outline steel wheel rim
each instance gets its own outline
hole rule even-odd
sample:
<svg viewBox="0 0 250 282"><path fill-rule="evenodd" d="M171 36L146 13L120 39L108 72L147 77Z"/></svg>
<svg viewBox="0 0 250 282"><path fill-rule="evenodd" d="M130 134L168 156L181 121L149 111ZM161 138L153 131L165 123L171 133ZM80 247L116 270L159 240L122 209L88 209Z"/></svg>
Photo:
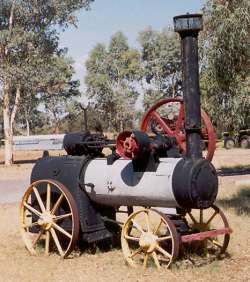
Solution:
<svg viewBox="0 0 250 282"><path fill-rule="evenodd" d="M190 223L191 221L193 223L188 226L195 231L201 232L206 231L213 230L213 228L211 228L216 217L223 226L223 228L229 228L229 224L224 213L215 205L213 205L209 208L204 210L199 210L200 215L199 216L197 221L197 216L193 216L192 212L187 213L190 219ZM221 255L225 253L229 243L230 239L230 234L222 234L224 235L219 235L215 238L210 238L203 240L209 243L214 249L215 253L217 256ZM211 215L210 214L208 218L204 216L204 212L209 211L213 211ZM222 242L222 243L218 241L219 236Z"/></svg>
<svg viewBox="0 0 250 282"><path fill-rule="evenodd" d="M179 244L177 232L174 226L167 216L155 210L151 209L141 209L131 214L123 226L121 236L121 240L122 250L126 261L130 266L135 267L142 266L140 267L147 268L150 258L158 270L161 266L161 262L165 267L169 267L171 263L175 260L178 255L179 249ZM144 230L143 226L140 227L141 224L137 222L140 214L145 217L145 222L146 226ZM154 216L158 216L160 223L159 222L154 226L152 223L152 213ZM141 234L141 237L135 237L132 233L134 228L138 230ZM166 228L166 234L160 234L164 236L158 235L160 228ZM130 243L135 243L136 250L132 250ZM169 250L164 249L163 244L167 244ZM135 260L138 255L139 262ZM146 232L140 232L140 228ZM143 256L141 260L139 256Z"/></svg>
<svg viewBox="0 0 250 282"><path fill-rule="evenodd" d="M21 234L26 247L30 253L35 255L42 251L48 256L53 242L54 247L61 257L66 258L71 253L77 242L79 235L79 220L76 203L71 194L65 186L58 181L46 179L47 180L40 180L32 183L25 192L20 205L20 224ZM65 221L71 223L71 231L64 229L60 224ZM52 204L52 189L58 193L58 199ZM63 209L63 205L69 208L69 213L57 214L58 211ZM30 203L32 192L35 200L32 204L37 203L39 207L39 210ZM41 184L46 186L46 199L43 200L44 193L42 193ZM30 232L30 228L34 228L34 225L39 231L37 232ZM44 245L41 249L41 243L44 239ZM26 223L32 218L30 224ZM33 222L34 217L38 218ZM37 250L38 246L40 248L39 252Z"/></svg>

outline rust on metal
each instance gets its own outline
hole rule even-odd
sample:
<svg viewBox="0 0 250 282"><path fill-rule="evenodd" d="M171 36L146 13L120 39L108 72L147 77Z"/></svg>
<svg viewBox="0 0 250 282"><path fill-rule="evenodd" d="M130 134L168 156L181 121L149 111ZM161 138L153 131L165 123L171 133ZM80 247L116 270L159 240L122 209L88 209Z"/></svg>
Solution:
<svg viewBox="0 0 250 282"><path fill-rule="evenodd" d="M203 232L186 235L181 236L181 241L182 243L186 242L195 241L200 241L209 238L215 237L219 235L229 234L232 233L232 229L230 228L222 228L220 229L212 230Z"/></svg>

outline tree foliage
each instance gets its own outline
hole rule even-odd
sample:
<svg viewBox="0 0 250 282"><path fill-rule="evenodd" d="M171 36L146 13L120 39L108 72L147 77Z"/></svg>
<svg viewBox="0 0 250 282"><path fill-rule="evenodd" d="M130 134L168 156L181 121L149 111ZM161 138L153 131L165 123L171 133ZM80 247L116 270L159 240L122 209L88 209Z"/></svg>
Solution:
<svg viewBox="0 0 250 282"><path fill-rule="evenodd" d="M209 113L211 117L220 130L237 130L240 128L250 126L249 122L247 118L250 114L249 110L250 108L250 44L250 2L247 0L233 0L229 1L209 0L205 8L205 29L203 37L203 60L205 61L201 82L203 96L203 104Z"/></svg>
<svg viewBox="0 0 250 282"><path fill-rule="evenodd" d="M51 56L60 55L61 51L58 47L58 32L56 28L58 25L65 29L70 24L76 24L76 19L74 12L83 7L88 8L89 4L92 0L64 0L56 1L14 0L0 0L1 7L0 22L0 81L3 86L3 111L4 123L5 145L5 164L11 164L12 160L12 146L13 128L21 97L27 93L25 89L30 88L26 85L35 83L36 79L39 85L41 77L44 75L43 68L50 63Z"/></svg>
<svg viewBox="0 0 250 282"><path fill-rule="evenodd" d="M166 29L160 32L152 30L151 28L147 28L139 34L138 40L140 44L142 60L143 78L142 83L144 95L143 105L144 103L144 109L146 109L153 105L157 100L163 97L173 97L180 94L181 86L181 64L180 43L176 34L174 34Z"/></svg>
<svg viewBox="0 0 250 282"><path fill-rule="evenodd" d="M129 47L126 37L120 32L113 35L108 46L99 43L91 52L89 57L86 63L87 73L85 80L87 87L87 95L101 112L103 120L109 129L121 130L125 127L131 127L135 109L135 103L138 96L136 85L137 82L140 78L140 55L138 51Z"/></svg>

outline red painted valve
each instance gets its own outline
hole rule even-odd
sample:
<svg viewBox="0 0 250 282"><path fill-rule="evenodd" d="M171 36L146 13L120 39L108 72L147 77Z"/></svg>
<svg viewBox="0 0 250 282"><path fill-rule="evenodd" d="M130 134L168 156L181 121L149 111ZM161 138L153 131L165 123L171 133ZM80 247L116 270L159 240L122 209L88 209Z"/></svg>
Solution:
<svg viewBox="0 0 250 282"><path fill-rule="evenodd" d="M186 152L186 139L184 127L184 106L182 98L167 98L161 100L151 107L146 113L143 118L141 125L141 130L145 132L147 131L151 121L155 121L156 125L156 130L162 131L169 136L175 137L180 148L180 151L184 153ZM202 124L202 128L201 132L203 141L207 144L207 152L205 156L206 159L211 161L213 157L215 149L216 141L214 129L210 120L208 116L205 111L201 110ZM166 118L161 116L157 111L161 106L170 103L174 103L178 105L179 111L177 114L171 114L171 118Z"/></svg>

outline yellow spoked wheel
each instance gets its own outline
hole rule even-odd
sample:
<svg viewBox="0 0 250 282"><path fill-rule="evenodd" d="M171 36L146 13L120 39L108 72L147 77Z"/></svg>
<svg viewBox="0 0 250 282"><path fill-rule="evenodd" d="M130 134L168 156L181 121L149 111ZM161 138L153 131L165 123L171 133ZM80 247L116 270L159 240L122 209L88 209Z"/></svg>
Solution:
<svg viewBox="0 0 250 282"><path fill-rule="evenodd" d="M162 266L169 267L172 261L178 256L179 248L179 242L176 228L167 216L153 209L142 209L133 213L132 213L124 224L122 229L121 240L122 250L126 260L129 265L134 267L138 266L142 266L145 268L151 265L155 265L158 269Z"/></svg>
<svg viewBox="0 0 250 282"><path fill-rule="evenodd" d="M39 180L31 184L23 196L20 207L20 220L22 237L27 248L30 253L33 254L45 253L47 255L51 252L57 252L61 257L65 258L70 254L78 240L79 232L79 220L76 203L71 194L65 186L54 180Z"/></svg>
<svg viewBox="0 0 250 282"><path fill-rule="evenodd" d="M224 214L217 206L214 205L207 209L203 209L191 210L191 212L187 213L186 218L191 231L191 233L198 233L200 232L211 231L225 228L230 230L228 222ZM222 234L214 237L210 237L200 242L200 245L198 241L199 250L202 251L202 250L209 254L219 255L224 254L228 246L230 238L230 234Z"/></svg>

